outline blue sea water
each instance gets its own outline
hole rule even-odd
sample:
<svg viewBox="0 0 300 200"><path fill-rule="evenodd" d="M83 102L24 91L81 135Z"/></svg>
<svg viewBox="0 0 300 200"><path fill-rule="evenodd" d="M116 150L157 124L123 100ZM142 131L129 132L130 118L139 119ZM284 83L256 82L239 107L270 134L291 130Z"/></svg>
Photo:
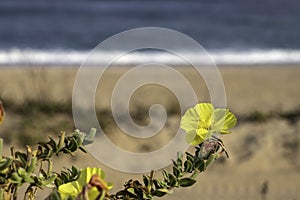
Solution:
<svg viewBox="0 0 300 200"><path fill-rule="evenodd" d="M95 46L110 36L129 29L134 28L151 26L169 28L183 33L193 38L203 46L217 63L224 64L300 64L300 0L176 0L102 0L0 0L0 65L29 64L79 64ZM129 64L137 60L158 58L156 54L144 52L127 58L124 63ZM159 57L166 62L175 60L166 55Z"/></svg>

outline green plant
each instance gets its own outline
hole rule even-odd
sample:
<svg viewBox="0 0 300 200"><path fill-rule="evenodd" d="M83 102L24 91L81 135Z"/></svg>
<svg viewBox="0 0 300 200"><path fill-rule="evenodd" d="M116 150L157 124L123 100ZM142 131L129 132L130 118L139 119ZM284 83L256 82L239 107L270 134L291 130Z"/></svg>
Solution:
<svg viewBox="0 0 300 200"><path fill-rule="evenodd" d="M233 127L236 123L236 118L228 109L220 108L215 109L212 104L206 103L201 103L190 109L186 112L181 121L181 128L185 130L187 134L186 141L195 146L194 153L185 152L184 154L178 152L177 159L173 161L171 173L164 169L162 172L163 178L161 179L155 178L154 171L150 171L150 175L143 175L142 181L132 179L126 182L123 189L113 194L108 194L113 185L106 182L104 172L98 168L88 168L79 170L73 166L69 169L67 168L59 173L53 171L53 155L60 156L63 154L75 155L76 151L80 150L86 153L84 145L91 144L95 138L96 130L92 128L88 135L76 129L69 137L63 132L59 135L57 141L50 136L48 142L38 142L35 148L26 145L26 152L16 151L11 147L11 156L2 156L3 140L0 138L0 199L17 199L18 195L18 191L23 185L28 185L24 195L24 199L35 199L36 194L38 189L42 189L46 187L52 187L53 191L48 198L56 200L65 199L81 199L86 200L90 199L105 200L151 200L155 197L161 197L167 194L172 194L174 188L185 187L190 187L196 183L196 177L203 172L224 152L228 158L228 154L222 141L214 135L220 134L230 134L229 129ZM4 110L2 104L0 104L0 125L4 117Z"/></svg>
<svg viewBox="0 0 300 200"><path fill-rule="evenodd" d="M202 142L202 143L195 147L196 151L193 155L185 151L185 155L178 153L177 159L173 160L172 171L173 172L169 172L164 169L162 172L163 176L162 180L154 178L154 171L151 171L150 175L143 175L143 182L136 180L130 180L125 183L124 189L110 196L108 199L113 200L150 200L156 197L161 197L167 194L172 194L174 188L185 187L190 187L196 183L196 179L199 174L207 169L209 165L211 165L215 159L219 158L220 154L224 152L228 155L221 140L216 138L212 138Z"/></svg>
<svg viewBox="0 0 300 200"><path fill-rule="evenodd" d="M0 139L0 195L1 193L0 199L17 199L19 188L27 184L28 185L23 198L34 199L36 193L39 188L48 187L52 187L53 183L64 183L72 180L78 175L78 171L76 168L72 168L72 173L68 173L66 177L64 172L60 174L56 173L52 170L53 164L52 159L54 155L59 156L62 154L67 154L74 156L75 151L79 150L86 152L83 145L90 142L89 139L93 137L95 133L95 129L92 129L89 135L87 135L77 130L70 136L66 136L63 131L56 142L51 136L47 142L39 142L35 149L29 146L26 146L26 152L16 151L12 146L11 151L11 155L6 157L2 155L3 141L4 140Z"/></svg>

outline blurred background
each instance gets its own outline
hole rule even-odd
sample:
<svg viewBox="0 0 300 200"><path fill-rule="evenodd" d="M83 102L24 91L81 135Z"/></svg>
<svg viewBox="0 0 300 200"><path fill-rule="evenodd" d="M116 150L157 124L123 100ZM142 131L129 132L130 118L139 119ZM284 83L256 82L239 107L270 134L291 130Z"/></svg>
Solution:
<svg viewBox="0 0 300 200"><path fill-rule="evenodd" d="M236 0L227 1L217 0L199 0L178 1L168 0L164 1L156 0L152 1L144 0L140 1L134 0L125 1L115 0L110 1L82 0L55 0L50 2L45 0L1 0L0 5L0 36L1 40L0 49L0 64L4 65L17 64L80 64L88 52L98 44L109 37L120 32L134 28L149 26L169 28L183 33L191 37L201 44L207 50L217 63L224 64L232 64L299 63L299 52L300 42L298 38L300 31L298 24L300 17L299 11L300 3L296 0L265 0L261 1L255 0L240 1ZM137 58L133 56L132 61Z"/></svg>
<svg viewBox="0 0 300 200"><path fill-rule="evenodd" d="M25 0L0 0L0 96L7 113L4 123L0 126L0 137L4 138L7 155L11 144L22 149L26 143L32 145L41 140L46 140L49 135L57 135L64 130L69 133L75 129L72 113L72 90L78 68L94 47L109 37L129 29L150 26L168 28L181 32L191 37L203 46L218 66L224 81L228 106L238 117L237 127L232 130L233 134L222 137L230 155L229 159L221 158L204 174L198 178L198 183L191 188L176 190L174 194L162 199L251 199L294 200L299 199L300 173L300 70L299 66L300 62L300 2L296 0L227 0L190 0L186 1L162 0L113 0L109 1L85 0ZM149 152L162 147L170 141L179 127L180 118L182 114L176 97L166 88L155 85L142 87L134 93L130 102L130 109L133 120L140 125L147 125L149 121L148 109L153 103L160 103L165 107L168 117L166 124L158 135L148 140L138 140L124 134L115 124L110 107L112 91L118 79L136 65L153 61L168 64L186 77L195 91L200 102L210 102L210 97L203 79L192 67L164 52L148 51L139 51L118 62L116 66L106 71L99 84L96 96L96 108L99 121L109 138L120 147L133 152ZM99 166L107 172L107 180L114 182L115 190L121 188L124 182L130 178L140 179L141 175L127 174L110 169L87 154L80 154L75 157L66 159L56 167L75 165L79 167L92 166ZM112 54L116 52L101 52L105 54ZM191 50L183 49L193 55ZM174 80L170 75L167 79Z"/></svg>

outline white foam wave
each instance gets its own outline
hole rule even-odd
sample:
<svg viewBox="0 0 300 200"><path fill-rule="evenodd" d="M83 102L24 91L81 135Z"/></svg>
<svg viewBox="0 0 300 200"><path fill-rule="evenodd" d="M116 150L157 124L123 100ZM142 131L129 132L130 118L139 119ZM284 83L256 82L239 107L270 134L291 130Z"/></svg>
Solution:
<svg viewBox="0 0 300 200"><path fill-rule="evenodd" d="M16 49L10 50L0 50L0 65L4 66L9 65L79 65L88 57L89 53L88 51L46 50L38 50L26 49L24 50ZM209 55L214 62L219 65L225 64L244 65L273 64L300 64L300 50L287 50L276 49L272 50L250 50L246 51L228 50L208 51ZM187 64L186 61L176 55L165 52L150 52L134 52L123 56L113 63L119 65L127 65L148 63L150 62L174 65L182 65ZM106 62L115 56L120 54L117 52L99 52L99 56L94 57L97 59L92 60L91 63L100 65ZM202 63L204 59L199 55L192 52L187 52L190 58L194 62Z"/></svg>

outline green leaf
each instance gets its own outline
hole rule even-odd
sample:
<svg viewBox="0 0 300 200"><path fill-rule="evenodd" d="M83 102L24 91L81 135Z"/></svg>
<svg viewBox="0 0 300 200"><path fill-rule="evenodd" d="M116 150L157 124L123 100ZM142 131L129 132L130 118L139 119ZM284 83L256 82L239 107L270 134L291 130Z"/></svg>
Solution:
<svg viewBox="0 0 300 200"><path fill-rule="evenodd" d="M184 187L188 187L193 185L196 181L196 180L189 178L183 178L179 180L179 186Z"/></svg>
<svg viewBox="0 0 300 200"><path fill-rule="evenodd" d="M136 194L134 190L134 188L128 188L127 191L132 194L136 196Z"/></svg>
<svg viewBox="0 0 300 200"><path fill-rule="evenodd" d="M172 194L173 192L173 190L169 190L166 188L159 188L161 189L157 189L153 192L152 193L153 196L161 197L167 194Z"/></svg>
<svg viewBox="0 0 300 200"><path fill-rule="evenodd" d="M31 161L30 162L27 166L26 169L27 173L29 173L29 174L33 172L35 169L37 161L37 157L33 156L35 157L31 157Z"/></svg>
<svg viewBox="0 0 300 200"><path fill-rule="evenodd" d="M177 182L177 178L172 174L168 174L169 180L168 185L172 187L175 187Z"/></svg>
<svg viewBox="0 0 300 200"><path fill-rule="evenodd" d="M159 189L163 188L162 184L161 183L158 179L154 179L153 182L155 186L155 189Z"/></svg>
<svg viewBox="0 0 300 200"><path fill-rule="evenodd" d="M11 175L10 181L14 183L20 184L22 182L23 178L20 176L19 176L17 172L13 172Z"/></svg>
<svg viewBox="0 0 300 200"><path fill-rule="evenodd" d="M52 191L48 197L45 199L57 200L61 200L60 196L58 192L59 191L53 190L55 191Z"/></svg>
<svg viewBox="0 0 300 200"><path fill-rule="evenodd" d="M15 153L16 158L19 158L23 165L24 167L26 165L27 161L27 155L24 153L22 153L18 151Z"/></svg>
<svg viewBox="0 0 300 200"><path fill-rule="evenodd" d="M189 173L192 172L193 168L191 167L193 167L193 163L189 160L186 160L184 163L184 171Z"/></svg>
<svg viewBox="0 0 300 200"><path fill-rule="evenodd" d="M19 168L18 169L18 174L22 177L26 176L27 173L25 169L21 167Z"/></svg>
<svg viewBox="0 0 300 200"><path fill-rule="evenodd" d="M24 176L23 180L27 183L34 183L35 182L34 179L32 179L29 175L25 175L27 176Z"/></svg>
<svg viewBox="0 0 300 200"><path fill-rule="evenodd" d="M69 182L69 176L67 172L63 171L61 173L61 178L64 183Z"/></svg>
<svg viewBox="0 0 300 200"><path fill-rule="evenodd" d="M167 194L172 194L173 192L173 190L169 190L165 188L161 188L163 189L158 189L157 191Z"/></svg>
<svg viewBox="0 0 300 200"><path fill-rule="evenodd" d="M55 175L54 173L53 175L49 177L45 180L44 179L41 183L41 186L48 186L48 185L53 183L57 177L56 173Z"/></svg>
<svg viewBox="0 0 300 200"><path fill-rule="evenodd" d="M194 168L199 170L201 172L205 171L206 167L206 164L204 160L202 159L198 159L194 164Z"/></svg>
<svg viewBox="0 0 300 200"><path fill-rule="evenodd" d="M11 157L5 157L7 158L2 158L2 160L0 162L0 172L3 170L5 170L9 168L13 161L13 158Z"/></svg>
<svg viewBox="0 0 300 200"><path fill-rule="evenodd" d="M148 188L150 185L150 178L148 176L144 175L143 174L143 179L144 185Z"/></svg>
<svg viewBox="0 0 300 200"><path fill-rule="evenodd" d="M84 147L80 146L79 148L82 152L87 153L87 151Z"/></svg>
<svg viewBox="0 0 300 200"><path fill-rule="evenodd" d="M56 188L57 188L62 184L63 184L62 180L58 178L57 177L54 181Z"/></svg>
<svg viewBox="0 0 300 200"><path fill-rule="evenodd" d="M143 200L152 200L153 198L151 194L152 193L146 193L148 194L144 193L143 194ZM124 198L124 200L125 200L125 199Z"/></svg>
<svg viewBox="0 0 300 200"><path fill-rule="evenodd" d="M68 149L72 152L75 152L78 148L79 146L76 139L73 137L71 137L68 145Z"/></svg>
<svg viewBox="0 0 300 200"><path fill-rule="evenodd" d="M165 181L168 182L169 182L169 178L168 173L164 168L162 172L162 173Z"/></svg>
<svg viewBox="0 0 300 200"><path fill-rule="evenodd" d="M50 149L48 145L48 143L42 142L38 142L37 144L44 148L49 150Z"/></svg>
<svg viewBox="0 0 300 200"><path fill-rule="evenodd" d="M175 166L173 166L173 173L176 178L179 178L181 175L181 173L179 169Z"/></svg>
<svg viewBox="0 0 300 200"><path fill-rule="evenodd" d="M182 169L182 164L183 154L179 153L178 152L177 159L177 167L180 169Z"/></svg>
<svg viewBox="0 0 300 200"><path fill-rule="evenodd" d="M155 190L152 194L154 196L161 197L167 194L166 192L162 191L161 191L158 189L159 190Z"/></svg>
<svg viewBox="0 0 300 200"><path fill-rule="evenodd" d="M194 162L194 158L193 155L187 152L186 153L186 159L192 162L193 163Z"/></svg>
<svg viewBox="0 0 300 200"><path fill-rule="evenodd" d="M206 163L206 166L209 166L211 164L213 164L211 163L219 157L219 154L211 154L208 159Z"/></svg>
<svg viewBox="0 0 300 200"><path fill-rule="evenodd" d="M87 145L93 143L97 130L95 128L91 128L89 134L85 137L83 141L83 145Z"/></svg>
<svg viewBox="0 0 300 200"><path fill-rule="evenodd" d="M53 151L53 152L57 153L57 149L58 151L57 146L57 145L53 138L51 137L49 137L50 141L48 143L51 147Z"/></svg>

